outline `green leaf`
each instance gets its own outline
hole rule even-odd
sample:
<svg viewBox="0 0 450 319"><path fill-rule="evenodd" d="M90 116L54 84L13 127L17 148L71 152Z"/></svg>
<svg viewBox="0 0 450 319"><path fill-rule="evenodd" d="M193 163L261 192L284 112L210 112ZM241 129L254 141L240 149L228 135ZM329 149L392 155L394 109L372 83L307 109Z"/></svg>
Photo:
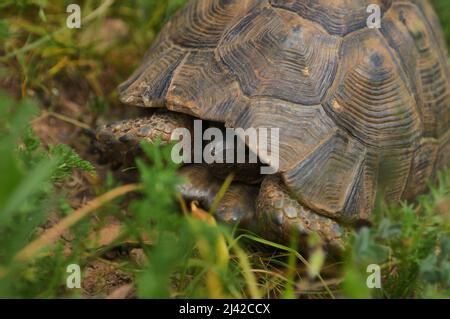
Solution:
<svg viewBox="0 0 450 319"><path fill-rule="evenodd" d="M345 274L343 284L343 291L346 298L363 299L367 299L371 298L371 294L370 290L367 286L366 282L367 278L360 272L356 268L350 267L352 268L348 268Z"/></svg>
<svg viewBox="0 0 450 319"><path fill-rule="evenodd" d="M0 39L6 39L10 36L9 29L9 24L4 20L0 20Z"/></svg>
<svg viewBox="0 0 450 319"><path fill-rule="evenodd" d="M80 158L80 156L70 147L67 145L61 144L56 146L50 146L49 154L51 158L56 159L58 164L55 171L52 176L52 181L59 181L63 180L72 175L73 169L79 169L91 173L93 173L95 170L94 166L89 162Z"/></svg>
<svg viewBox="0 0 450 319"><path fill-rule="evenodd" d="M5 207L0 208L0 224L5 223L11 218L12 214L16 211L34 195L42 190L44 186L48 181L55 167L56 162L52 160L46 160L37 165L31 172L30 171L13 192L4 206Z"/></svg>
<svg viewBox="0 0 450 319"><path fill-rule="evenodd" d="M323 249L316 249L312 254L309 259L309 260L310 267L308 267L308 273L310 277L311 278L315 278L319 276L326 259L326 255Z"/></svg>

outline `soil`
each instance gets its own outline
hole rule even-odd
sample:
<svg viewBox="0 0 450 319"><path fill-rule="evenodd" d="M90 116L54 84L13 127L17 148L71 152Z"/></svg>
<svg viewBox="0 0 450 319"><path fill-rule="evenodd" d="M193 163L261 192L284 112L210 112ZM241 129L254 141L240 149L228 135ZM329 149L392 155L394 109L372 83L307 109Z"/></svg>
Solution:
<svg viewBox="0 0 450 319"><path fill-rule="evenodd" d="M58 187L63 189L68 195L68 204L74 209L80 208L96 196L107 173L110 168L108 163L100 164L98 156L92 149L91 138L86 134L86 130L81 127L42 112L42 114L32 121L33 129L45 147L49 145L66 144L74 148L81 157L95 165L97 177L78 171L74 171L73 176ZM47 92L26 90L27 95L33 99L42 111L50 111L67 118L87 125L92 128L113 118L126 117L127 110L119 104L112 105L108 114L100 117L91 109L90 104L97 93L87 82L75 76L71 77L66 75L54 80L45 86L51 89ZM133 277L129 274L122 271L114 261L124 257L124 253L118 253L114 250L106 253L104 257L107 262L96 259L86 265L83 269L82 296L89 298L130 298L134 297ZM20 99L22 95L21 80L18 74L0 77L0 90L6 91L16 99ZM110 94L115 90L117 83L110 83L112 70L104 70L100 76L102 88L106 95ZM38 234L54 225L60 220L59 214L52 213L45 225L39 229ZM71 250L70 242L74 239L70 232L66 232L62 237L67 243L64 251L69 254ZM125 257L131 260L137 259L135 249L131 258L129 254L133 249L125 249ZM118 220L111 218L110 225L117 225ZM136 111L130 111L131 116ZM105 232L102 236L109 236ZM108 224L105 231L108 232Z"/></svg>

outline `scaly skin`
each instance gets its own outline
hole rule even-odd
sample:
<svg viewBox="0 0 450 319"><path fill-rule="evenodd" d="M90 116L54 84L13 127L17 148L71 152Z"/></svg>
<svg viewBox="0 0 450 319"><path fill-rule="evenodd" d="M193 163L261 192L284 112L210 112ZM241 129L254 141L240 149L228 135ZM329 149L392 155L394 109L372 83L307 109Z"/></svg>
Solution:
<svg viewBox="0 0 450 319"><path fill-rule="evenodd" d="M185 183L177 187L180 194L188 201L196 201L205 209L209 210L223 183L223 178L230 173L235 173L236 178L224 196L215 214L220 221L230 224L238 224L242 227L258 233L262 236L278 242L289 243L292 232L297 232L303 245L308 234L317 233L327 246L334 248L342 248L342 239L343 231L337 222L331 219L317 214L300 204L296 199L292 198L278 175L268 176L255 176L257 166L251 164L231 165L223 165L217 164L208 166L203 164L183 166L178 173L185 178ZM171 134L176 128L187 128L192 130L193 118L186 115L164 111L159 111L151 116L117 122L99 128L96 135L96 141L102 154L110 157L115 161L132 161L134 157L139 155L139 144L142 139L154 144L159 136L163 145L170 142Z"/></svg>
<svg viewBox="0 0 450 319"><path fill-rule="evenodd" d="M276 241L289 242L291 234L295 231L300 237L301 242L309 233L317 233L327 246L339 249L343 247L342 237L344 232L342 227L334 220L315 213L311 210L301 205L296 199L292 198L288 190L284 185L279 176L268 176L263 181L257 201L257 217L261 232L267 237Z"/></svg>
<svg viewBox="0 0 450 319"><path fill-rule="evenodd" d="M159 138L161 145L168 144L171 140L171 135L174 130L178 128L187 128L192 131L193 125L193 119L187 115L177 114L166 111L156 111L153 115L132 119L115 122L102 126L97 129L94 145L101 155L104 160L112 162L116 166L120 166L126 164L133 164L135 156L141 155L140 142L144 140L150 143L155 143Z"/></svg>
<svg viewBox="0 0 450 319"><path fill-rule="evenodd" d="M143 139L153 144L159 137L164 145L170 142L172 132L178 128L186 128L191 130L193 126L193 120L190 116L164 111L157 111L152 115L147 117L143 117L111 123L99 128L96 137L99 142L105 145L114 145L120 148L128 149L127 145L137 146Z"/></svg>

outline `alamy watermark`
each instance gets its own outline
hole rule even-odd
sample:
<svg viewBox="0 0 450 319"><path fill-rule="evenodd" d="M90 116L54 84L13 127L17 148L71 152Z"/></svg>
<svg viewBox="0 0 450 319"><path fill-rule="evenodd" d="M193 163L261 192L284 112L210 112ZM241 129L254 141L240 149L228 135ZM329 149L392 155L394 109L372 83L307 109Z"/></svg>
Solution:
<svg viewBox="0 0 450 319"><path fill-rule="evenodd" d="M69 14L66 20L66 24L67 28L72 29L80 29L81 27L81 9L79 5L77 4L71 4L67 6L66 11Z"/></svg>
<svg viewBox="0 0 450 319"><path fill-rule="evenodd" d="M71 264L67 266L66 271L68 275L66 279L66 287L70 289L80 289L81 287L81 269L79 265L77 264Z"/></svg>
<svg viewBox="0 0 450 319"><path fill-rule="evenodd" d="M367 278L366 283L367 287L370 289L381 289L381 267L377 264L371 264L367 266L366 272L370 274Z"/></svg>
<svg viewBox="0 0 450 319"><path fill-rule="evenodd" d="M280 134L280 128L225 128L225 135L223 130L214 127L203 130L203 120L195 120L193 132L186 128L179 128L174 130L171 136L173 141L177 141L172 150L172 160L178 164L190 164L194 163L219 164L254 164L258 163L258 157L266 166L261 166L261 174L266 175L275 173L279 171L280 160L279 156ZM209 142L205 146L205 142Z"/></svg>
<svg viewBox="0 0 450 319"><path fill-rule="evenodd" d="M67 28L72 29L80 29L82 21L81 20L81 9L80 5L76 4L69 4L66 8L66 13L69 14L66 20L66 24ZM382 10L378 4L371 4L367 7L366 11L369 15L367 19L367 27L370 29L381 29L381 24Z"/></svg>
<svg viewBox="0 0 450 319"><path fill-rule="evenodd" d="M367 18L367 27L370 29L380 29L381 27L381 20L382 12L380 6L376 4L370 4L367 8L366 12L371 15Z"/></svg>
<svg viewBox="0 0 450 319"><path fill-rule="evenodd" d="M173 141L177 141L172 150L172 159L175 163L184 164L194 163L219 164L223 163L232 164L236 163L241 164L256 164L260 159L266 166L261 166L261 174L273 174L279 171L280 161L279 151L280 147L280 128L227 128L223 130L214 127L203 130L202 120L195 120L193 132L186 128L178 128L173 132L171 137ZM70 29L80 29L82 25L81 9L78 4L69 4L66 8L67 17L66 26ZM382 11L379 5L371 4L365 9L368 15L366 23L369 29L380 29L382 21ZM67 265L66 271L68 275L66 279L66 286L70 289L81 289L81 270L78 264ZM370 264L366 270L368 274L366 282L367 287L371 289L381 289L381 267L376 264Z"/></svg>

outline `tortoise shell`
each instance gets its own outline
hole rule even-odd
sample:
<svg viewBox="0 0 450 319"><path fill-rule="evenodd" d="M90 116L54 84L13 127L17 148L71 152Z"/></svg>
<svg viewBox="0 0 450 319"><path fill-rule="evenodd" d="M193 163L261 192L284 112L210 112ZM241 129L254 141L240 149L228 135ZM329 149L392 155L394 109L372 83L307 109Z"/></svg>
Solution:
<svg viewBox="0 0 450 319"><path fill-rule="evenodd" d="M436 15L428 1L356 0L192 0L168 22L147 54L141 67L120 87L121 99L126 104L148 107L165 107L172 111L186 113L205 120L218 121L235 128L280 128L280 173L285 183L301 204L332 218L351 221L366 219L373 209L376 198L381 196L390 201L409 199L426 190L427 181L435 176L437 171L450 163L450 75L447 63L447 54L443 33ZM367 23L369 4L378 4L382 11L381 29L369 29ZM256 153L258 147L249 145Z"/></svg>

